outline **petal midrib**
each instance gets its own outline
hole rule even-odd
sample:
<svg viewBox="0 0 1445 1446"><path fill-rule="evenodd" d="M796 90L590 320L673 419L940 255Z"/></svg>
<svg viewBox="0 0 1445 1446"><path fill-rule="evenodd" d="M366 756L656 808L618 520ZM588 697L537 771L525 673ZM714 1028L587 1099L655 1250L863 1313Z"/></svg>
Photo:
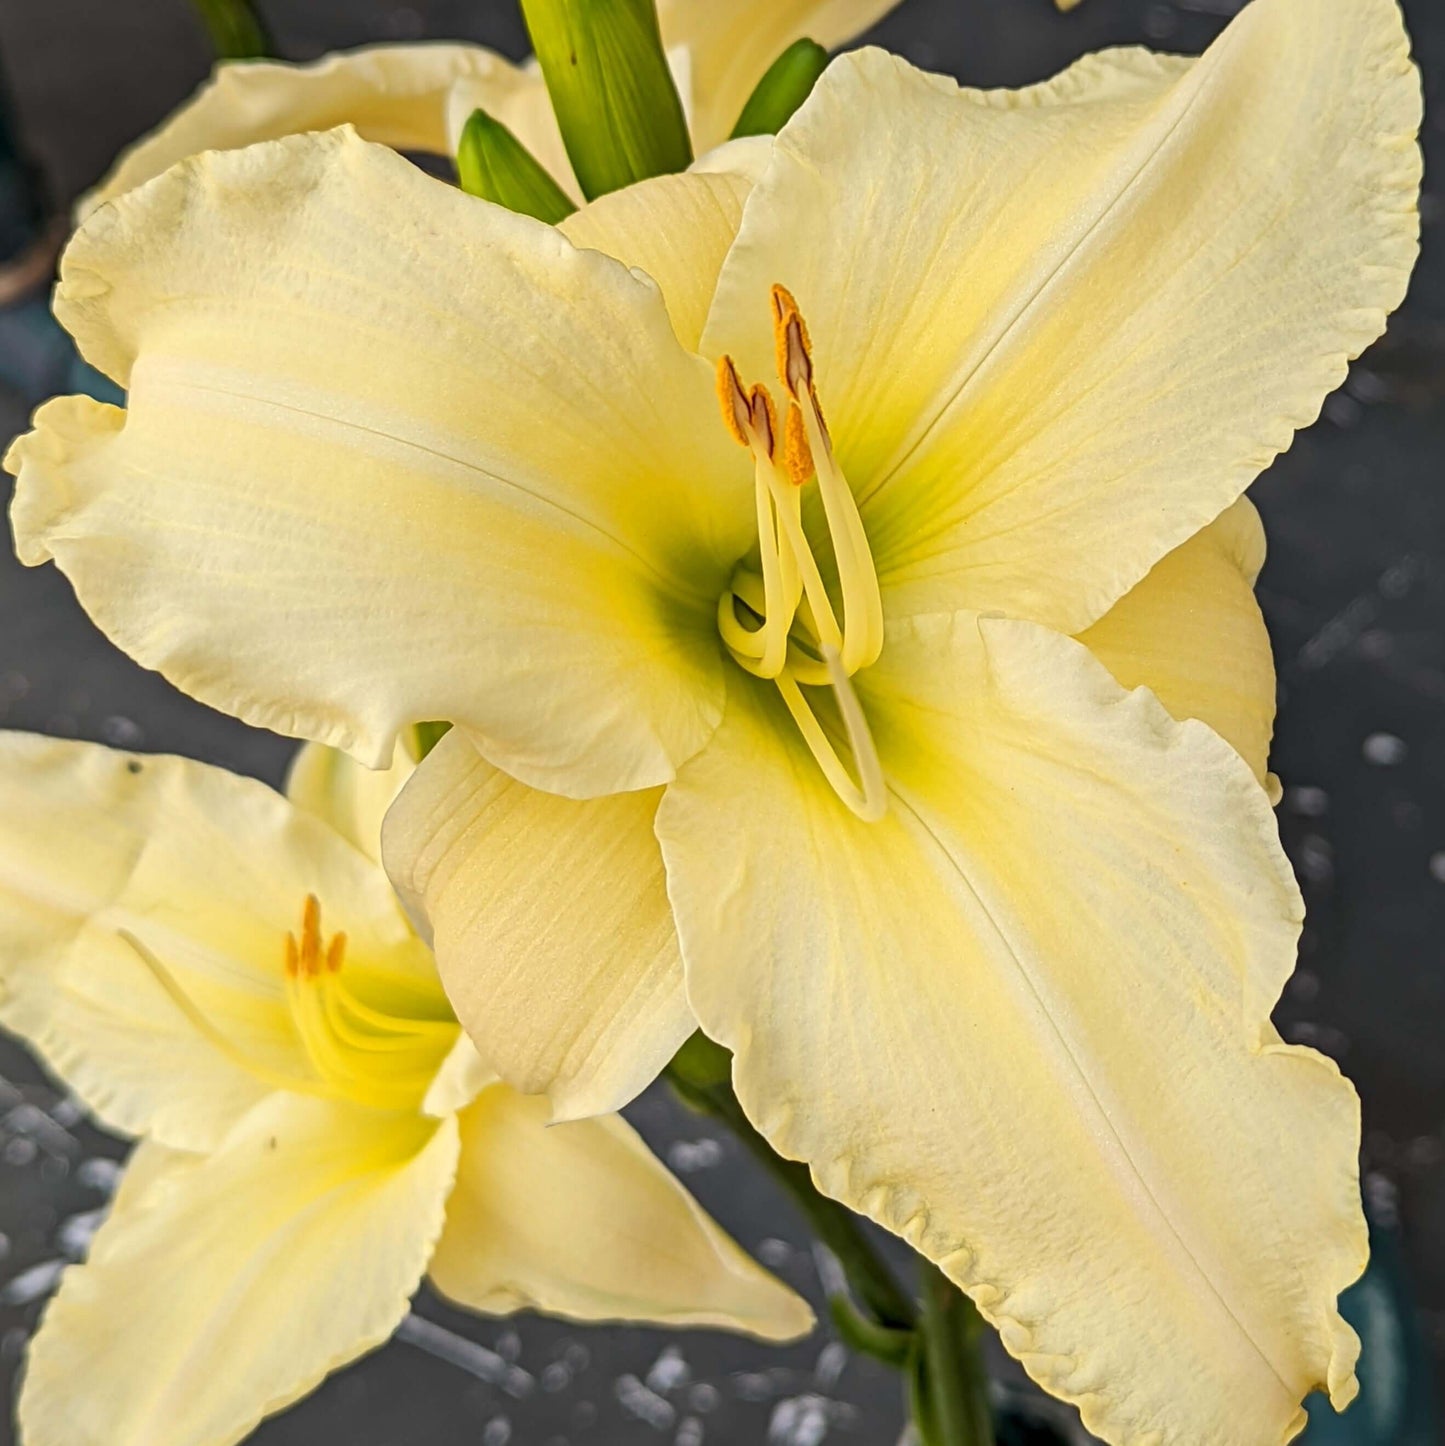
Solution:
<svg viewBox="0 0 1445 1446"><path fill-rule="evenodd" d="M260 395L213 386L188 378L166 377L167 389L205 394L303 417L320 425L369 436L387 444L428 456L517 494L540 507L554 512L603 539L612 549L636 562L670 594L682 602L712 604L711 594L695 582L667 571L660 563L585 514L565 505L562 501L451 452L357 420Z"/></svg>
<svg viewBox="0 0 1445 1446"><path fill-rule="evenodd" d="M1277 1365L1205 1267L1142 1170L1107 1107L1095 1089L1070 1040L1054 1014L1023 953L1017 950L992 909L954 858L948 846L927 821L924 812L909 799L907 790L894 781L890 790L893 803L906 812L977 905L1029 991L1057 1041L1059 1055L1080 1084L1097 1117L1154 1214L1210 1296L1218 1304L1291 1400L1296 1394Z"/></svg>
<svg viewBox="0 0 1445 1446"><path fill-rule="evenodd" d="M1094 193L1096 210L1086 227L1044 276L1026 285L1012 310L985 345L972 366L935 405L931 418L913 428L913 435L858 493L859 506L865 505L903 469L965 397L1032 314L1041 307L1097 239L1106 222L1157 165L1172 140L1207 90L1206 83L1196 83L1181 107L1161 134L1152 136L1146 151L1121 185L1112 174ZM1240 26L1230 27L1215 47L1216 58L1239 43ZM1200 71L1197 64L1170 87L1164 98L1167 102Z"/></svg>

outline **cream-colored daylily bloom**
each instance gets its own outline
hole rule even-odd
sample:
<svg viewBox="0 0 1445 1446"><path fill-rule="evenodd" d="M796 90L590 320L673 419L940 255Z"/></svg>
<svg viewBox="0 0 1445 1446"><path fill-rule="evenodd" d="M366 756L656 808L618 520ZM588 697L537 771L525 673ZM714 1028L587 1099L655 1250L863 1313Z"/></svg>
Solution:
<svg viewBox="0 0 1445 1446"><path fill-rule="evenodd" d="M82 218L99 205L159 175L190 155L351 124L367 139L404 151L452 155L468 117L479 106L509 127L575 199L579 194L539 68L532 62L518 66L487 48L467 44L417 43L337 52L310 64L263 62L221 63L209 81L156 130L128 149L79 207ZM659 23L699 156L725 142L752 90L774 59L793 42L806 36L832 50L849 42L896 7L896 0L660 0Z"/></svg>
<svg viewBox="0 0 1445 1446"><path fill-rule="evenodd" d="M31 1347L18 1413L27 1446L223 1446L392 1333L424 1274L453 1301L494 1314L530 1307L573 1318L718 1326L783 1340L809 1328L808 1307L740 1252L616 1115L547 1129L547 1101L519 1095L487 1070L454 1021L427 952L414 936L375 857L382 814L411 763L375 775L318 747L301 753L287 800L261 784L178 758L128 756L94 745L0 734L0 1020L30 1041L108 1124L143 1137L86 1263L69 1269Z"/></svg>
<svg viewBox="0 0 1445 1446"><path fill-rule="evenodd" d="M388 815L387 862L431 930L454 1007L509 1083L550 1092L559 1119L611 1108L642 1084L696 1020L732 1051L742 1104L781 1153L809 1161L822 1188L911 1240L973 1295L1033 1376L1117 1444L1269 1446L1298 1430L1310 1388L1349 1400L1356 1343L1334 1304L1365 1258L1356 1179L1357 1100L1328 1059L1281 1043L1268 1016L1294 960L1301 906L1262 786L1273 709L1272 668L1251 587L1262 541L1243 489L1318 408L1402 296L1417 247L1419 83L1391 0L1255 0L1200 61L1110 51L1022 93L971 93L874 51L840 59L769 150L762 174L673 176L608 196L555 230L470 199L344 133L193 160L96 214L69 249L57 308L90 360L131 389L128 414L78 398L51 403L10 455L21 556L60 563L93 617L129 652L215 706L385 762L398 729L421 718L455 721Z"/></svg>

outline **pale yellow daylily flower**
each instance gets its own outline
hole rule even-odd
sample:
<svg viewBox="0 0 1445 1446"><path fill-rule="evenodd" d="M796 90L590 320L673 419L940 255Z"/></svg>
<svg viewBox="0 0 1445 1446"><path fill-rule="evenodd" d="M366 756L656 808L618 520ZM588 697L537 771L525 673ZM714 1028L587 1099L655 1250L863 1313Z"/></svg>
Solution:
<svg viewBox="0 0 1445 1446"><path fill-rule="evenodd" d="M427 952L413 934L376 859L380 818L411 764L373 775L322 748L303 750L286 799L261 784L178 758L129 756L94 745L4 733L0 754L0 1021L28 1039L108 1124L143 1137L85 1264L68 1269L30 1349L18 1413L27 1446L224 1446L392 1333L423 1275L459 1304L495 1314L531 1307L581 1320L623 1319L732 1328L776 1340L802 1334L812 1319L800 1299L751 1263L616 1115L547 1129L548 1106L499 1082L458 1029Z"/></svg>
<svg viewBox="0 0 1445 1446"><path fill-rule="evenodd" d="M129 149L79 206L81 216L191 155L350 124L367 139L404 151L451 155L471 112L479 106L507 125L576 199L579 194L539 68L533 62L518 66L489 49L475 45L428 42L341 51L309 64L266 62L221 63L209 81L156 130ZM849 42L895 8L897 0L659 0L659 23L699 156L725 142L754 86L785 47L806 36L832 50Z"/></svg>
<svg viewBox="0 0 1445 1446"><path fill-rule="evenodd" d="M971 93L875 51L838 60L768 153L762 174L669 176L604 198L554 230L461 195L343 132L195 159L97 213L69 249L57 308L89 359L131 390L128 414L79 398L51 403L10 455L21 556L60 563L93 617L135 657L218 707L385 762L399 728L421 718L456 722L389 813L387 862L432 929L452 1004L511 1084L551 1094L557 1119L610 1109L647 1081L696 1021L735 1052L735 1083L746 1110L782 1154L808 1160L822 1188L911 1240L973 1295L1033 1376L1117 1444L1267 1446L1297 1431L1310 1388L1349 1400L1356 1343L1334 1304L1366 1254L1356 1183L1357 1101L1330 1061L1281 1042L1268 1015L1293 964L1301 907L1263 786L1273 671L1251 587L1262 541L1243 489L1319 408L1402 296L1417 247L1419 83L1391 0L1255 0L1200 61L1110 51L1022 93Z"/></svg>

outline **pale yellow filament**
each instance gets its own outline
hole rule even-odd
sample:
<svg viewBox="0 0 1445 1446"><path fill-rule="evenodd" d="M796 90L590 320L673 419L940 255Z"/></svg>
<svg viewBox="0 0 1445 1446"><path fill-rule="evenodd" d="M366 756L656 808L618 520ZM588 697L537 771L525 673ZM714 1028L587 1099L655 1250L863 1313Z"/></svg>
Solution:
<svg viewBox="0 0 1445 1446"><path fill-rule="evenodd" d="M877 752L850 676L876 661L883 647L884 629L880 587L855 499L836 461L813 381L812 357L805 324L790 293L775 286L772 299L779 376L789 399L782 429L768 389L758 384L747 390L730 357L723 356L717 370L719 404L730 433L753 454L760 573L740 567L716 607L719 633L738 664L751 674L774 682L820 770L843 802L861 818L874 822L886 809L886 788ZM816 478L832 542L842 603L841 623L802 525L801 489ZM854 773L845 765L801 688L832 687L852 755ZM738 615L740 603L759 620L754 628Z"/></svg>

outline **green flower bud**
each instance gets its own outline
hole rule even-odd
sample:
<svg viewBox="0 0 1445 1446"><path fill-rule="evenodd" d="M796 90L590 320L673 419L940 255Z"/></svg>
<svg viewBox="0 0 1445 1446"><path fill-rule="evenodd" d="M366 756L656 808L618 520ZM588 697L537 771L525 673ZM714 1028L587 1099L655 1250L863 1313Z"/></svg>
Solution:
<svg viewBox="0 0 1445 1446"><path fill-rule="evenodd" d="M506 126L477 108L466 124L458 146L457 167L460 187L469 194L487 199L508 209L554 225L577 209L558 184Z"/></svg>
<svg viewBox="0 0 1445 1446"><path fill-rule="evenodd" d="M523 13L549 92L567 152L584 195L590 199L655 175L684 171L693 158L684 112L663 50L654 0L522 0Z"/></svg>
<svg viewBox="0 0 1445 1446"><path fill-rule="evenodd" d="M732 138L776 134L808 96L829 62L828 51L810 39L802 38L786 48L770 66L745 104L732 133Z"/></svg>

